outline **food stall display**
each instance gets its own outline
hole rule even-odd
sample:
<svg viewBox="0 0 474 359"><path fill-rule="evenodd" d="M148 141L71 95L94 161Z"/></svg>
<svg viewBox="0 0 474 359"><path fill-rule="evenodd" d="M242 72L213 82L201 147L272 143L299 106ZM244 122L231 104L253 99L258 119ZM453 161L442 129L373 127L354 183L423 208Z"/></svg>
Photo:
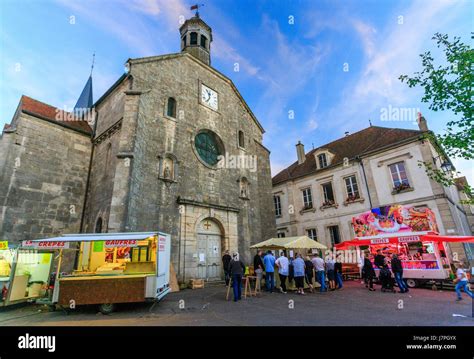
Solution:
<svg viewBox="0 0 474 359"><path fill-rule="evenodd" d="M449 249L444 243L449 242L465 242L474 241L474 237L440 236L434 213L427 207L417 208L398 205L375 208L352 218L352 224L357 238L336 245L336 250L344 250L353 247L368 249L372 262L377 250L381 250L390 267L390 258L392 254L398 254L404 269L404 278L413 280L408 282L413 286L428 280L443 280L449 278L451 273L450 262L448 256ZM378 270L374 264L374 270Z"/></svg>
<svg viewBox="0 0 474 359"><path fill-rule="evenodd" d="M171 238L168 234L156 232L141 232L137 233L67 234L60 237L35 240L31 241L38 247L45 248L55 242L79 243L80 247L76 268L68 273L61 273L61 266L62 250L55 278L51 305L57 304L63 307L72 308L78 305L98 304L102 312L107 313L113 311L115 303L141 302L151 299L161 299L170 291L169 277Z"/></svg>
<svg viewBox="0 0 474 359"><path fill-rule="evenodd" d="M39 246L29 241L23 241L21 247L8 248L8 244L2 244L0 252L0 285L2 289L2 293L0 305L6 306L27 301L33 301L48 295L49 284L49 280L53 262L58 249L68 247L64 244L52 243L48 247Z"/></svg>

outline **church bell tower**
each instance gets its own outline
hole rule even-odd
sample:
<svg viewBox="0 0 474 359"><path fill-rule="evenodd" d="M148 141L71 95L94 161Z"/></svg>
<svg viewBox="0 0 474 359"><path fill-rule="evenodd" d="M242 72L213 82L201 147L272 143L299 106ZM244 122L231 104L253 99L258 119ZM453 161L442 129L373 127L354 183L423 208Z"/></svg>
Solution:
<svg viewBox="0 0 474 359"><path fill-rule="evenodd" d="M181 44L181 52L187 52L209 66L211 64L210 55L210 45L212 41L212 30L200 17L198 11L192 18L186 20L180 28Z"/></svg>

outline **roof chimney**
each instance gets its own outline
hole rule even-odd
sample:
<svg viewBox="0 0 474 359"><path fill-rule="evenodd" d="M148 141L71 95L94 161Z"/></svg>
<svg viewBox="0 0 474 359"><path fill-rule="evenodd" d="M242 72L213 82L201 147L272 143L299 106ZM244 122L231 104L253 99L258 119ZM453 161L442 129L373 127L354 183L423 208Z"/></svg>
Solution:
<svg viewBox="0 0 474 359"><path fill-rule="evenodd" d="M298 160L298 164L301 164L305 162L305 156L304 145L303 145L300 140L296 145L297 156Z"/></svg>
<svg viewBox="0 0 474 359"><path fill-rule="evenodd" d="M418 116L417 121L419 129L419 130L424 132L429 131L427 124L427 123L426 119L422 116L421 112L418 112Z"/></svg>

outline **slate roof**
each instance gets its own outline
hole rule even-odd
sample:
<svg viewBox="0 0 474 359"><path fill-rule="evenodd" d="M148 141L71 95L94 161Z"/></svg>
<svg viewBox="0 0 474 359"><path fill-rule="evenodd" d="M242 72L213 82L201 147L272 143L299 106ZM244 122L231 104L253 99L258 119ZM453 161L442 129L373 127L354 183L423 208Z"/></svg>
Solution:
<svg viewBox="0 0 474 359"><path fill-rule="evenodd" d="M321 149L326 149L335 155L331 162L330 167L336 166L342 163L344 158L351 160L357 157L379 149L393 146L407 140L420 138L424 133L424 131L395 128L388 128L376 126L372 126L316 148L305 154L306 159L302 164L298 164L298 160L285 169L281 171L272 178L273 185L277 184L312 173L325 170L328 168L317 170L316 161L314 153Z"/></svg>
<svg viewBox="0 0 474 359"><path fill-rule="evenodd" d="M89 76L89 77L83 90L74 108L76 114L76 110L78 110L82 111L86 109L91 109L93 105L93 101L92 82L92 76Z"/></svg>
<svg viewBox="0 0 474 359"><path fill-rule="evenodd" d="M57 108L24 95L20 99L19 109L20 111L34 116L60 125L67 128L87 134L91 134L92 130L87 121L79 120L69 120L73 115L69 112L64 111Z"/></svg>

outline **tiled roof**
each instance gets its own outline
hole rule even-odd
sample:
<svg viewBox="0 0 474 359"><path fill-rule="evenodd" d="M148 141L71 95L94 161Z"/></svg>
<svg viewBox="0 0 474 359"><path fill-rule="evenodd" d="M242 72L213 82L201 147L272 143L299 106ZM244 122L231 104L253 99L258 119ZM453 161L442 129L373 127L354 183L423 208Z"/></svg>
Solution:
<svg viewBox="0 0 474 359"><path fill-rule="evenodd" d="M312 173L317 171L316 161L314 153L321 149L325 149L331 152L334 156L331 162L331 167L342 163L344 158L353 159L357 156L361 156L372 151L382 148L391 146L405 140L417 138L424 133L418 130L413 130L393 128L388 128L376 126L372 126L314 149L305 154L306 160L300 165L297 161L273 177L272 181L274 185L302 176Z"/></svg>
<svg viewBox="0 0 474 359"><path fill-rule="evenodd" d="M20 101L20 110L47 120L61 125L65 127L85 133L90 134L93 132L87 121L79 120L80 119L70 120L74 115L69 112L64 111L57 108L31 98L27 96L23 95Z"/></svg>

